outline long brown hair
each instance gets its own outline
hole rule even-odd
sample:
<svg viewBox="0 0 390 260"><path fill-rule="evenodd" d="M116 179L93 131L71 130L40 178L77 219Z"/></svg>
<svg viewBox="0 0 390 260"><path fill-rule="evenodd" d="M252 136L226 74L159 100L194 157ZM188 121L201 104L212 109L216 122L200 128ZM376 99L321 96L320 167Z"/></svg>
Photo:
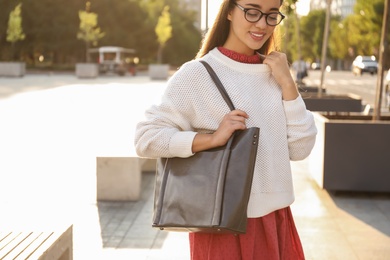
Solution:
<svg viewBox="0 0 390 260"><path fill-rule="evenodd" d="M201 48L197 54L196 58L200 58L207 54L208 52L216 47L222 46L226 41L228 37L230 30L230 22L227 18L230 11L234 8L235 0L224 0L220 7L219 11L214 22L212 26L206 34L203 40ZM256 51L262 54L267 54L275 50L279 49L277 45L280 41L278 32L275 27L274 33L270 37L259 50ZM280 0L281 6L284 0Z"/></svg>

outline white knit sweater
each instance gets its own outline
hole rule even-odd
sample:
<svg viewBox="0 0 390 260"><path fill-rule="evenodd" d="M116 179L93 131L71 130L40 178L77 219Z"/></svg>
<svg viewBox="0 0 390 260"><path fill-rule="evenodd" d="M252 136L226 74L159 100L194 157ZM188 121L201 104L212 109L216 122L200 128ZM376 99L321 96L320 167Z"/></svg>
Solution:
<svg viewBox="0 0 390 260"><path fill-rule="evenodd" d="M261 129L254 176L248 208L248 217L260 217L279 209L289 206L294 200L294 196L290 160L302 160L308 156L314 144L317 131L314 122L312 114L307 110L300 95L295 101L283 101L281 89L276 82L268 65L260 64L246 64L237 62L220 53L218 49L214 49L202 58L209 63L219 77L236 108L245 111L249 116L246 122L247 127L257 126ZM216 130L224 115L230 111L227 105L203 65L196 59L183 65L170 79L160 105L152 107L145 112L146 120L137 125L135 140L136 151L139 156L152 158L167 157L188 157L192 155L192 144L194 137L197 133L210 133Z"/></svg>

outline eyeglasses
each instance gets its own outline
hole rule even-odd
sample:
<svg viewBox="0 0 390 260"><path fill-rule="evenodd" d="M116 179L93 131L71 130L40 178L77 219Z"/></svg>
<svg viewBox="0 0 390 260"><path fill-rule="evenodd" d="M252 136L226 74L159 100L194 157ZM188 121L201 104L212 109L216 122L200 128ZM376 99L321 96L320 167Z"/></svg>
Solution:
<svg viewBox="0 0 390 260"><path fill-rule="evenodd" d="M245 8L240 5L236 3L234 3L235 5L245 13L245 18L248 22L255 23L259 21L264 16L265 16L267 25L271 26L275 26L281 23L281 21L286 17L280 12L263 13L263 12L257 9L251 8Z"/></svg>

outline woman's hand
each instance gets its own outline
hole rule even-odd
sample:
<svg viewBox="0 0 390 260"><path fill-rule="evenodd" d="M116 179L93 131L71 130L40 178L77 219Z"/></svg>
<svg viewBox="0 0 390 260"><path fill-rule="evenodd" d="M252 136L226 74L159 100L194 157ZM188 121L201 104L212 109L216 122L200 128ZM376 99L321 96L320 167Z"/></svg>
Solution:
<svg viewBox="0 0 390 260"><path fill-rule="evenodd" d="M225 115L217 130L213 133L213 142L212 142L216 147L225 145L233 133L237 130L245 130L246 128L246 120L248 116L244 111L240 110L235 110Z"/></svg>
<svg viewBox="0 0 390 260"><path fill-rule="evenodd" d="M272 74L277 82L281 86L283 93L283 100L294 100L298 97L299 93L292 77L288 63L286 54L279 52L274 51L267 55L260 55L263 59L263 63L268 65L271 68Z"/></svg>
<svg viewBox="0 0 390 260"><path fill-rule="evenodd" d="M233 133L237 130L246 130L246 122L245 122L248 117L247 113L241 110L233 110L224 116L222 121L216 131L212 134L197 134L193 140L192 149L193 153L225 145Z"/></svg>

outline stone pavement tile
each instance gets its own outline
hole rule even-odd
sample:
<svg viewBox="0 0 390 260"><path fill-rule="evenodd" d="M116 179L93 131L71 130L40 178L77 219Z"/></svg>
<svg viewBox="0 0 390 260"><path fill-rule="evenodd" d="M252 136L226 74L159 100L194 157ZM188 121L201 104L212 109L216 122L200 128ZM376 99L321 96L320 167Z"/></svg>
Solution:
<svg viewBox="0 0 390 260"><path fill-rule="evenodd" d="M295 220L307 260L311 259L315 260L320 259L358 259L353 249L339 227L335 223L333 218L315 218L306 217L308 218L296 217Z"/></svg>
<svg viewBox="0 0 390 260"><path fill-rule="evenodd" d="M296 195L296 200L292 206L293 215L299 232L307 259L319 260L324 259L352 259L363 260L367 259L380 260L388 260L390 255L390 233L388 232L390 225L390 220L388 216L390 209L390 194L379 194L352 192L332 192L320 189L317 184L313 181L308 170L306 161L293 163L294 180Z"/></svg>
<svg viewBox="0 0 390 260"><path fill-rule="evenodd" d="M390 219L390 201L388 197L383 195L379 197L379 195L374 201L374 202L377 206L388 219Z"/></svg>
<svg viewBox="0 0 390 260"><path fill-rule="evenodd" d="M315 245L310 245L305 248L305 259L308 260L359 260L363 260L355 255L354 252L345 249L344 247L336 245L329 245L331 246L323 245L318 245L318 243L315 247Z"/></svg>
<svg viewBox="0 0 390 260"><path fill-rule="evenodd" d="M145 202L149 200L149 198L154 189L153 180L154 175L147 174L143 174L142 179L142 192L140 200L133 202L98 202L98 208L101 221L101 229L103 240L103 247L135 247L139 246L143 248L151 248L157 232L151 228L151 215L145 216L145 212L151 212L145 208L152 206ZM143 240L142 244L137 242L128 242L132 239ZM149 241L149 244L148 244L144 241ZM130 246L131 243L134 246Z"/></svg>
<svg viewBox="0 0 390 260"><path fill-rule="evenodd" d="M153 245L153 249L158 249L163 247L164 243L167 238L169 234L168 232L159 232L156 237L155 241Z"/></svg>
<svg viewBox="0 0 390 260"><path fill-rule="evenodd" d="M141 199L136 202L98 202L99 214L104 219L101 222L101 234L103 241L102 255L103 259L120 259L130 257L127 259L179 259L188 259L189 250L188 237L188 233L173 233L162 231L152 227L154 181L154 173L143 173L142 178L142 190Z"/></svg>
<svg viewBox="0 0 390 260"><path fill-rule="evenodd" d="M155 240L156 239L152 236L148 236L150 237L142 238L140 237L136 238L132 237L128 238L122 238L121 242L119 244L116 248L135 248L133 249L140 248L150 248L153 244Z"/></svg>
<svg viewBox="0 0 390 260"><path fill-rule="evenodd" d="M189 260L190 258L189 250L188 233L183 232L168 232L162 231L162 233L167 233L162 235L162 237L165 237L165 240L161 247L156 250L155 249L151 250L150 259L157 260L171 260L169 259L178 260Z"/></svg>
<svg viewBox="0 0 390 260"><path fill-rule="evenodd" d="M136 225L136 224L131 227L126 233L123 237L125 239L146 239L152 237L155 239L159 230L151 227L151 222L150 220L148 224Z"/></svg>

